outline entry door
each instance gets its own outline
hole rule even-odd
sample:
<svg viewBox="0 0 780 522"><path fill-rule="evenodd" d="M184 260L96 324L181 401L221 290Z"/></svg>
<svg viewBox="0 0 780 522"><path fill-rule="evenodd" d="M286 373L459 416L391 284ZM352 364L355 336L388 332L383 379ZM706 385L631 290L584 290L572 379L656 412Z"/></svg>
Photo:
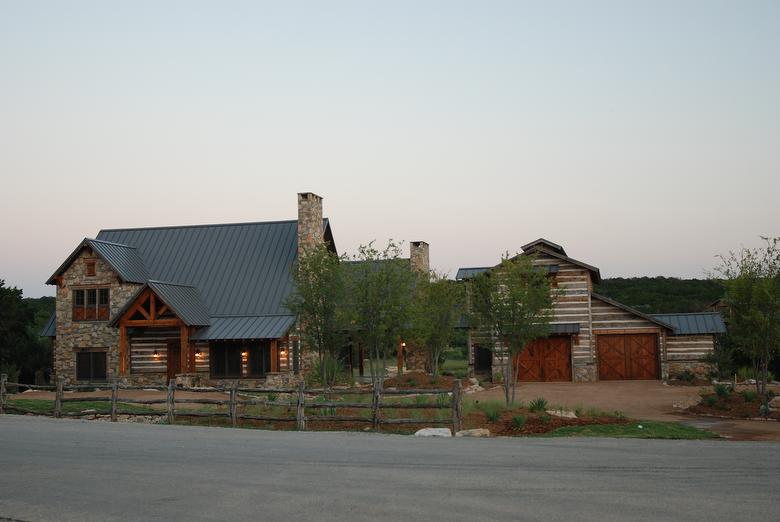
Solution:
<svg viewBox="0 0 780 522"><path fill-rule="evenodd" d="M168 382L176 377L177 374L181 373L181 350L179 342L169 342L167 348L167 374Z"/></svg>

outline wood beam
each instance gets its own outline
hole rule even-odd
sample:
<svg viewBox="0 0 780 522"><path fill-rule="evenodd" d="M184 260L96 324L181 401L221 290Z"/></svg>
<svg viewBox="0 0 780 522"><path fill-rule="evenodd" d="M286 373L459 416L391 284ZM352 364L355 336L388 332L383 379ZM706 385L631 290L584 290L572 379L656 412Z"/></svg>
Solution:
<svg viewBox="0 0 780 522"><path fill-rule="evenodd" d="M279 371L279 365L278 344L278 340L271 340L270 344L271 356L271 367L270 371L273 373Z"/></svg>
<svg viewBox="0 0 780 522"><path fill-rule="evenodd" d="M153 321L157 318L156 309L156 300L155 295L152 291L149 296L150 306L150 317Z"/></svg>
<svg viewBox="0 0 780 522"><path fill-rule="evenodd" d="M180 327L180 345L181 367L183 373L191 373L190 366L190 353L189 330L186 325L182 324Z"/></svg>
<svg viewBox="0 0 780 522"><path fill-rule="evenodd" d="M127 334L126 327L120 324L119 331L119 372L120 376L126 375L128 370L127 365L128 356L127 351Z"/></svg>
<svg viewBox="0 0 780 522"><path fill-rule="evenodd" d="M183 324L181 320L177 319L140 320L139 320L120 319L120 326L122 325L130 327L177 327Z"/></svg>

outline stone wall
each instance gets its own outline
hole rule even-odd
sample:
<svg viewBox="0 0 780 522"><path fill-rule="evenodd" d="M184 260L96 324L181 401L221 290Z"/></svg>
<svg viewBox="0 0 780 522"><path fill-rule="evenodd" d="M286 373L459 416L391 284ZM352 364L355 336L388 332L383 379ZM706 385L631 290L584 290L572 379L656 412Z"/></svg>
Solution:
<svg viewBox="0 0 780 522"><path fill-rule="evenodd" d="M428 368L428 358L427 353L424 347L418 347L413 343L407 343L404 349L404 370L412 372L416 371L423 372L429 372L431 368Z"/></svg>
<svg viewBox="0 0 780 522"><path fill-rule="evenodd" d="M88 349L98 349L107 351L107 374L109 379L118 372L118 329L109 326L107 321L72 321L73 288L110 287L110 317L114 317L141 285L121 282L109 265L85 248L62 275L62 284L57 286L56 297L56 337L54 341L54 376L64 376L66 385L76 384L76 351ZM85 260L96 260L96 276L86 276Z"/></svg>
<svg viewBox="0 0 780 522"><path fill-rule="evenodd" d="M697 379L705 380L709 380L714 369L714 365L698 360L692 361L674 361L662 362L662 379L665 381L671 379L676 379L681 374L687 370L693 373Z"/></svg>
<svg viewBox="0 0 780 522"><path fill-rule="evenodd" d="M410 243L410 262L412 270L422 273L430 272L429 249L429 244L423 241L415 241Z"/></svg>
<svg viewBox="0 0 780 522"><path fill-rule="evenodd" d="M322 201L321 197L308 191L307 193L300 193L297 195L298 207L297 231L298 237L298 256L301 257L306 248L312 247L324 243L324 227Z"/></svg>

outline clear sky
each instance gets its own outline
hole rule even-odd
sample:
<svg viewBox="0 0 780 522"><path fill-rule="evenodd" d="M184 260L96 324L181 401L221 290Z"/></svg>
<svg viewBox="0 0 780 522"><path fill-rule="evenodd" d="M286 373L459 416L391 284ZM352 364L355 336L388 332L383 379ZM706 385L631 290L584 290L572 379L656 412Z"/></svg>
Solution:
<svg viewBox="0 0 780 522"><path fill-rule="evenodd" d="M780 235L780 1L521 2L475 1L145 2L0 0L0 278L31 296L54 294L44 282L83 237L94 237L101 228L294 219L296 191L322 194L340 252L374 239L427 240L433 267L446 271L498 262L500 255L540 236L564 245L570 255L601 268L602 276L665 275L701 278L715 263L714 254L759 243L759 235Z"/></svg>

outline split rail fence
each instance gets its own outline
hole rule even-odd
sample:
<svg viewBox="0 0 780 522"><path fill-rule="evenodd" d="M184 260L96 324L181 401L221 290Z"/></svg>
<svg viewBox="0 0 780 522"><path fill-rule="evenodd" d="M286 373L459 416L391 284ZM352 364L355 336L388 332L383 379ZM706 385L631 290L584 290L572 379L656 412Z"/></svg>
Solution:
<svg viewBox="0 0 780 522"><path fill-rule="evenodd" d="M63 404L70 402L110 402L110 420L115 423L119 415L165 415L169 424L174 423L177 417L229 418L232 426L237 427L239 420L277 422L295 422L297 430L306 430L307 422L321 422L368 423L376 431L380 431L382 425L433 424L449 426L454 434L462 429L463 419L461 382L455 379L452 389L381 389L376 387L368 388L305 388L304 382L294 388L242 388L237 381L228 387L188 388L176 387L173 379L167 387L143 386L120 386L116 380L109 384L98 384L65 386L62 379L57 379L56 385L32 385L7 382L7 377L4 373L0 378L0 414L10 411L41 415L38 411L29 410L8 402L8 388L54 391L53 418L94 416L96 411L63 412ZM255 415L238 412L238 405L253 405L295 407L295 416ZM417 418L390 418L383 415L383 410L450 410L450 416L427 419ZM433 403L409 403L383 402L386 396L411 396L422 395L449 396L450 400ZM120 398L120 392L129 390L166 391L166 398ZM227 406L227 412L208 412L177 409L176 404L195 404ZM176 397L177 391L211 393L228 392L228 399L184 397ZM321 415L323 408L333 412L337 409L370 409L370 416L344 415ZM166 411L140 411L119 409L121 404L154 405L166 405ZM86 397L66 397L64 391L81 392L94 390L110 390L110 396ZM372 394L371 402L358 402L336 401L328 398L333 395L351 396ZM270 395L289 394L290 400L270 400ZM324 401L312 401L310 395L325 397ZM252 397L243 394L266 395L266 398ZM307 410L314 410L315 414L307 415Z"/></svg>

